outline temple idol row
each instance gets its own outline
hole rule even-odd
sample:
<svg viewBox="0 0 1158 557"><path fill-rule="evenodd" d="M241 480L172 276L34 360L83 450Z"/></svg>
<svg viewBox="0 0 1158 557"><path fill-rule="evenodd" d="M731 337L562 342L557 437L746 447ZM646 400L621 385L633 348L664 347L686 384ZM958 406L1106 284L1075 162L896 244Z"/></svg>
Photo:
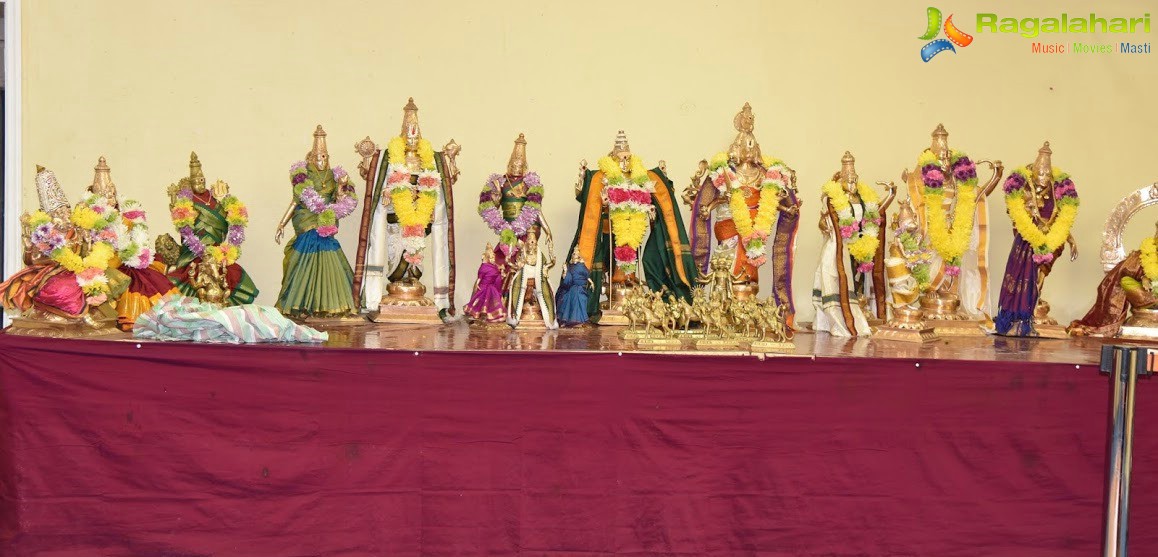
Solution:
<svg viewBox="0 0 1158 557"><path fill-rule="evenodd" d="M274 310L252 304L259 290L239 263L249 212L224 181L208 182L196 154L191 155L188 174L168 189L174 232L151 238L144 209L135 200L120 200L103 157L83 198L71 205L52 172L38 166L36 180L40 209L22 217L26 266L1 285L4 307L18 314L13 330L30 334L91 335L115 326L153 339L184 332L208 340L198 323L244 321L280 340L314 340L318 332L296 323L369 319L389 323L441 322L455 319L455 195L459 147L453 140L438 150L421 133L413 99L404 107L401 132L380 146L368 138L357 144L361 196L345 169L330 164L325 131L318 125L308 154L288 170L290 198L274 239L285 246L283 279ZM783 161L762 152L754 136L755 116L747 103L733 121L737 136L728 148L702 160L687 187L678 192L663 164L648 166L620 131L610 152L591 165L582 161L573 193L578 203L577 232L556 260L556 239L541 210L546 186L528 166L526 138L520 133L504 172L490 175L478 190L477 214L496 235L481 257L469 300L460 313L482 326L554 328L589 324L631 326L623 334L659 346L682 334L696 337L699 346L729 345L730 335L755 342L787 342L795 326L792 275L802 199L795 172ZM1079 254L1071 232L1080 203L1072 178L1053 164L1048 141L1031 161L1005 176L1001 161L976 160L949 145L947 131L939 125L912 168L901 173L905 198L899 201L893 182L865 183L857 174L854 157L846 151L831 179L819 185L819 230L824 239L813 285L814 329L837 336L868 336L918 342L949 335L1063 336L1069 334L1149 336L1158 266L1154 237L1127 256L1121 248L1121 230L1135 210L1158 201L1158 193L1143 189L1126 198L1111 219L1119 248L1090 313L1064 329L1053 320L1041 292L1052 267L1066 254L1072 261ZM1015 235L996 295L999 307L991 309L988 227L994 225L987 199L999 187ZM340 222L351 216L360 219L356 259L351 266L336 237ZM771 281L761 286L759 268L771 266Z"/></svg>

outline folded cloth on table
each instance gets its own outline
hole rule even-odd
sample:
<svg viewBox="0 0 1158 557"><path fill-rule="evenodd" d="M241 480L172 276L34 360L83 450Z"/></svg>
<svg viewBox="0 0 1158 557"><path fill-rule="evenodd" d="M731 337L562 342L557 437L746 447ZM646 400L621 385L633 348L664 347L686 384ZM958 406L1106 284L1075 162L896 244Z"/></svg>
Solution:
<svg viewBox="0 0 1158 557"><path fill-rule="evenodd" d="M177 294L170 294L161 299L152 309L140 315L134 324L133 333L135 338L152 340L230 343L285 342L289 343L322 342L328 340L328 333L295 323L284 316L273 307L254 304L221 307Z"/></svg>

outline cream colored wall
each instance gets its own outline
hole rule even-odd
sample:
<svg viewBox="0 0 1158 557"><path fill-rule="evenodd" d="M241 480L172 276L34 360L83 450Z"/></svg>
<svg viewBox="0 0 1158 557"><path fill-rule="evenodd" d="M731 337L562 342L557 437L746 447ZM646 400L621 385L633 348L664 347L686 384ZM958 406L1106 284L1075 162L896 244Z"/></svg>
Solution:
<svg viewBox="0 0 1158 557"><path fill-rule="evenodd" d="M251 223L242 261L261 289L260 302L273 303L280 283L281 248L272 243L273 229L289 200L288 166L307 152L315 123L326 126L333 161L352 169L358 162L351 145L368 134L381 144L397 132L406 96L416 97L424 135L439 145L454 137L462 146L461 179L456 188L460 305L466 301L483 244L494 237L474 212L478 188L489 173L503 170L516 134L526 132L530 163L547 185L545 209L563 251L575 230L577 205L571 194L580 158L593 162L610 149L617 129L626 129L634 151L651 165L662 158L681 190L699 160L725 148L734 136L732 117L746 100L754 105L761 148L794 166L805 201L794 282L802 319L811 319L810 293L820 239L815 227L820 185L835 171L846 148L857 156L859 174L866 180L898 179L902 168L912 165L938 121L948 126L951 144L978 158L1000 158L1009 165L1029 163L1044 139L1052 142L1055 163L1075 175L1083 203L1076 230L1082 257L1058 265L1045 290L1059 318L1075 318L1090 304L1101 273L1097 255L1101 228L1111 206L1127 192L1158 179L1153 157L1158 119L1151 96L1158 85L1157 55L1051 56L1030 54L1030 39L983 33L969 47L922 64L918 55L927 2L741 1L436 2L299 1L24 1L24 166L26 207L35 204L34 163L53 168L73 198L88 184L97 156L107 156L122 196L140 199L152 213L154 233L169 231L164 188L186 172L189 150L197 150L209 179L224 178L250 207ZM1021 17L1087 12L1096 5L1099 16L1139 16L1145 6L1126 0L1093 2L1036 1L940 4L967 31L974 30L973 13L988 10ZM997 289L1011 237L1010 225L995 194L992 265ZM357 220L345 221L339 238L353 260ZM1138 222L1127 242L1135 245L1150 224ZM1112 42L1113 35L1062 38Z"/></svg>

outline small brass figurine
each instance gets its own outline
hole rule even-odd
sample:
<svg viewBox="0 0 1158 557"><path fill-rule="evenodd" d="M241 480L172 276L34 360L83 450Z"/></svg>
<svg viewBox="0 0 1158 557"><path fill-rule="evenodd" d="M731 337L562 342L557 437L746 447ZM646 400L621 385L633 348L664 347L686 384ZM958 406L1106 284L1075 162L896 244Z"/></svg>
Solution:
<svg viewBox="0 0 1158 557"><path fill-rule="evenodd" d="M930 250L922 240L918 217L908 200L899 201L900 208L893 224L888 256L885 261L890 297L891 316L887 323L873 332L874 339L922 343L938 339L934 329L925 323L919 302L923 293L929 290L931 257Z"/></svg>
<svg viewBox="0 0 1158 557"><path fill-rule="evenodd" d="M202 301L219 306L225 305L230 292L225 273L225 267L222 262L200 261L190 270L190 279L196 293L196 297Z"/></svg>
<svg viewBox="0 0 1158 557"><path fill-rule="evenodd" d="M539 246L537 234L534 230L528 231L517 252L515 268L506 297L507 303L507 321L513 328L536 328L557 329L558 325L555 314L555 300L547 276L554 263L553 257L548 256L548 252Z"/></svg>

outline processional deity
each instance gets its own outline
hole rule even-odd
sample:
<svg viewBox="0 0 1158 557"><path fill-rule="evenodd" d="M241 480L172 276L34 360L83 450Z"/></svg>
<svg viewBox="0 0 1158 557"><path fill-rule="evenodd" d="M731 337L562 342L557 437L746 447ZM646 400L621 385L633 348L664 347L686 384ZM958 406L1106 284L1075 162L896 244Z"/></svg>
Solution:
<svg viewBox="0 0 1158 557"><path fill-rule="evenodd" d="M280 244L286 225L292 223L295 236L285 248L282 283L276 306L285 315L297 318L338 318L350 316L358 311L352 294L353 272L336 236L339 221L352 213L357 205L354 188L350 185L346 171L339 166L330 167L325 131L319 124L314 132L312 147L305 159L290 166L292 199L276 230L275 242Z"/></svg>
<svg viewBox="0 0 1158 557"><path fill-rule="evenodd" d="M1007 210L1014 227L1014 237L999 295L999 311L994 320L996 333L1004 335L1065 338L1067 333L1049 315L1050 305L1040 296L1045 280L1068 243L1070 250L1070 261L1076 260L1078 253L1076 243L1071 233L1079 207L1079 198L1071 177L1052 165L1049 142L1045 142L1034 162L1012 172L1003 185Z"/></svg>
<svg viewBox="0 0 1158 557"><path fill-rule="evenodd" d="M14 319L10 333L57 337L84 336L114 332L117 318L115 302L126 290L130 279L117 270L117 245L122 224L120 215L110 202L96 195L90 195L74 207L70 206L54 174L41 166L37 166L36 182L40 209L21 217L25 266L0 285L0 299L7 310L19 313Z"/></svg>
<svg viewBox="0 0 1158 557"><path fill-rule="evenodd" d="M368 136L354 147L362 159L359 170L367 185L354 274L354 296L375 321L398 323L435 323L450 319L454 314L455 257L452 186L460 175L455 162L461 147L451 139L439 152L421 134L416 105L411 97L404 107L401 134L389 140L385 149L379 149ZM426 296L427 288L421 281L424 267L431 271L433 300Z"/></svg>
<svg viewBox="0 0 1158 557"><path fill-rule="evenodd" d="M121 204L116 187L111 178L111 171L104 157L100 157L94 169L94 180L87 190L91 195L107 201L120 214L120 223L114 223L116 238L118 271L128 277L129 282L125 291L116 301L118 327L124 331L131 331L138 316L151 309L164 296L177 290L166 274L166 266L157 260L148 228L147 215L143 207L139 202L130 199Z"/></svg>
<svg viewBox="0 0 1158 557"><path fill-rule="evenodd" d="M1154 233L1143 239L1138 247L1127 254L1122 239L1126 227L1134 215L1144 208L1158 204L1158 182L1135 191L1123 198L1108 217L1103 234L1101 261L1106 273L1098 287L1096 300L1084 317L1071 323L1067 330L1074 336L1118 337L1142 340L1158 340L1158 222L1155 223Z"/></svg>
<svg viewBox="0 0 1158 557"><path fill-rule="evenodd" d="M181 251L169 276L184 296L198 297L199 285L207 280L220 278L220 287L227 293L222 300L225 305L252 304L259 291L250 277L237 262L248 222L247 208L239 199L230 193L228 184L220 180L208 186L196 153L191 153L188 175L169 187L171 219L180 236Z"/></svg>
<svg viewBox="0 0 1158 557"><path fill-rule="evenodd" d="M588 303L588 315L591 320L604 325L628 325L622 310L622 303L629 288L639 284L667 296L690 300L694 277L694 265L672 184L665 173L663 160L656 169L647 170L639 157L631 152L625 133L620 129L611 153L599 160L596 170L591 170L582 162L575 192L580 208L576 235L567 252L578 250L580 258L591 273L594 289Z"/></svg>
<svg viewBox="0 0 1158 557"><path fill-rule="evenodd" d="M899 208L896 218L892 222L892 236L889 242L888 254L884 262L888 282L890 315L888 321L875 331L874 338L912 342L925 342L937 339L935 330L927 325L923 318L920 302L922 296L930 291L932 257L932 250L922 236L920 221L908 198L898 202Z"/></svg>
<svg viewBox="0 0 1158 557"><path fill-rule="evenodd" d="M895 197L897 187L890 182L877 182L888 188L888 194L883 203L874 188L860 181L855 169L855 159L847 150L841 160L841 169L822 188L821 213L819 226L824 239L813 288L813 303L816 310L815 329L838 337L869 336L872 332L869 317L883 321L887 319L886 288L884 277L884 243L881 236L885 226L886 212Z"/></svg>
<svg viewBox="0 0 1158 557"><path fill-rule="evenodd" d="M738 133L727 152L720 152L708 160L702 160L682 198L692 209L691 248L697 272L707 272L714 253L731 253L735 272L744 278L734 286L735 295L740 298L755 297L759 289L758 269L770 260L773 266L771 296L775 303L786 307L787 321L790 327L795 322L791 280L801 201L797 194L795 172L778 159L763 155L753 133L755 119L750 104L746 103L732 121Z"/></svg>
<svg viewBox="0 0 1158 557"><path fill-rule="evenodd" d="M964 152L949 149L948 133L941 124L932 133L931 147L920 153L915 170L902 172L902 180L907 182L909 199L918 216L922 241L929 247L932 256L930 287L920 300L924 317L941 335L980 335L984 333L980 325L991 318L988 261L988 213L986 200L1001 178L1003 167L1000 161L973 161ZM984 185L979 185L976 164L988 164L994 172Z"/></svg>
<svg viewBox="0 0 1158 557"><path fill-rule="evenodd" d="M527 233L518 250L511 278L505 294L507 306L507 323L516 328L535 328L558 329L558 324L556 317L554 294L548 280L548 274L554 263L554 257L540 247L536 233L533 229Z"/></svg>

